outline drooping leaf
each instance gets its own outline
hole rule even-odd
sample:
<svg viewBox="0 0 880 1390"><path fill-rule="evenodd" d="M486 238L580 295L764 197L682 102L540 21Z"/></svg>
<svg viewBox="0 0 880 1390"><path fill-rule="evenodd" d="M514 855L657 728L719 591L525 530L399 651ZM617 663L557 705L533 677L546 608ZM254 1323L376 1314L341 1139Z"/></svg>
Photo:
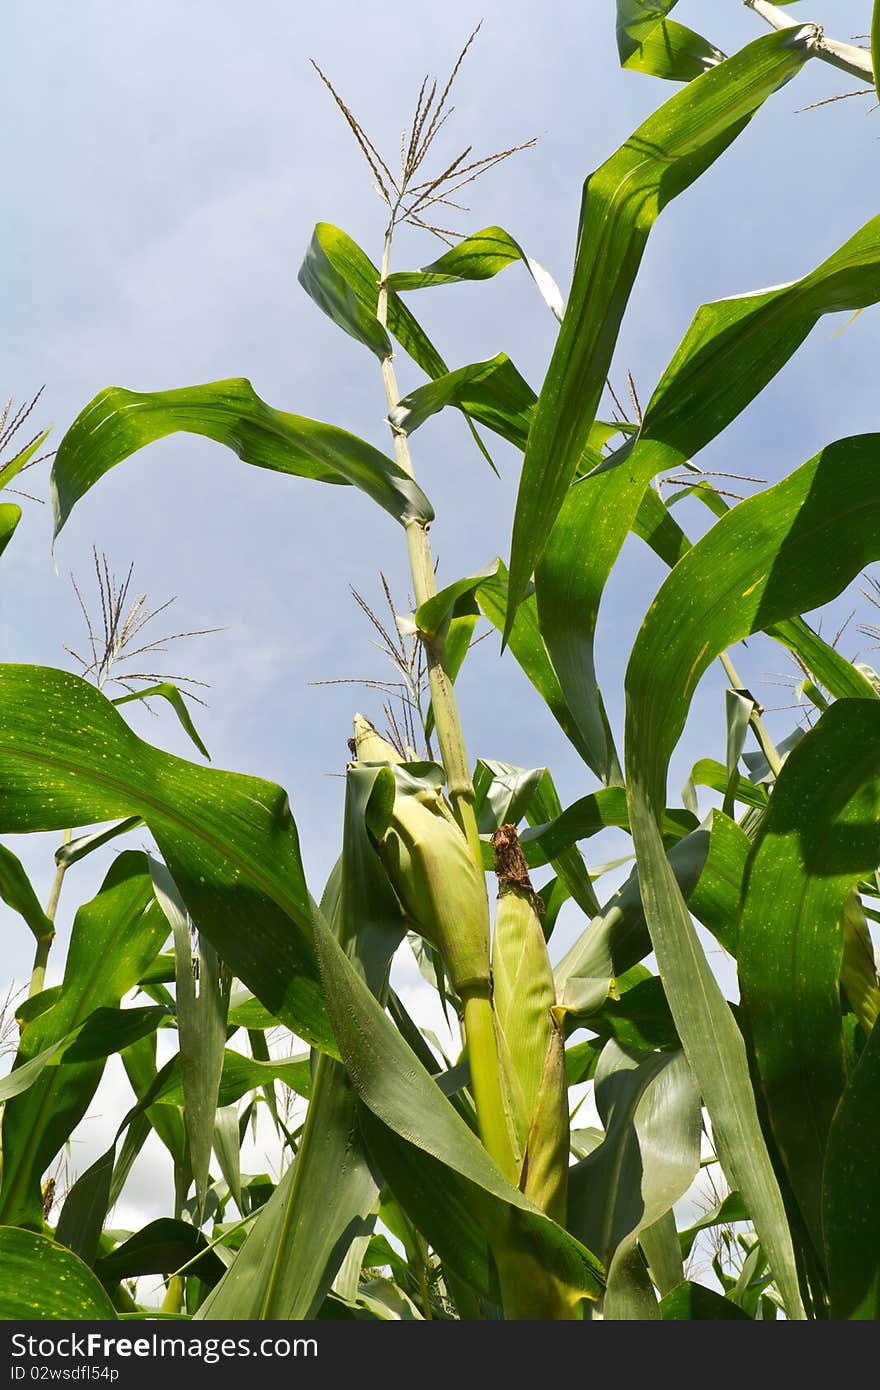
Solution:
<svg viewBox="0 0 880 1390"><path fill-rule="evenodd" d="M713 45L689 28L666 18L678 0L617 0L617 41L621 67L674 81L689 82L725 59L725 55Z"/></svg>
<svg viewBox="0 0 880 1390"><path fill-rule="evenodd" d="M626 793L622 787L609 787L582 798L563 811L553 822L524 829L520 838L524 854L530 867L536 867L557 859L562 852L577 841L595 834L605 827L612 826L629 829L629 814L626 801ZM666 808L663 817L663 832L672 839L680 839L697 828L697 818L691 813L679 808Z"/></svg>
<svg viewBox="0 0 880 1390"><path fill-rule="evenodd" d="M0 1320L13 1321L115 1320L117 1315L110 1298L92 1271L74 1254L45 1236L21 1229L5 1226L0 1228Z"/></svg>
<svg viewBox="0 0 880 1390"><path fill-rule="evenodd" d="M62 439L54 461L51 478L56 538L74 506L106 472L146 445L179 431L200 435L231 448L245 462L274 471L328 483L356 485L403 525L414 519L430 521L434 514L424 493L398 465L368 443L334 426L276 410L260 399L247 379L233 379L164 392L140 393L113 386L104 390L84 409Z"/></svg>
<svg viewBox="0 0 880 1390"><path fill-rule="evenodd" d="M553 278L540 264L526 254L518 242L500 227L490 226L466 237L425 268L415 272L394 272L389 277L389 285L393 290L408 291L468 281L479 281L489 279L519 259L524 263L548 306L557 318L561 320L565 309L563 298Z"/></svg>
<svg viewBox="0 0 880 1390"><path fill-rule="evenodd" d="M474 774L474 786L475 796L474 809L480 833L484 835L493 833L504 823L518 824L526 814L531 803L546 772L545 768L525 769L495 760L478 759Z"/></svg>
<svg viewBox="0 0 880 1390"><path fill-rule="evenodd" d="M690 1255L694 1242L701 1231L716 1226L749 1221L748 1212L739 1193L728 1193L719 1203L685 1230L679 1233L679 1239L682 1256L686 1258Z"/></svg>
<svg viewBox="0 0 880 1390"><path fill-rule="evenodd" d="M378 305L380 272L359 246L342 230L328 223L317 223L299 281L317 304L340 326L371 348L380 357L387 354L378 337L368 342L375 331L367 325L370 319L379 327L376 317ZM429 377L434 378L444 375L448 369L445 363L415 319L391 286L388 295L388 330Z"/></svg>
<svg viewBox="0 0 880 1390"><path fill-rule="evenodd" d="M494 358L460 368L410 392L389 412L389 418L394 426L411 434L432 415L448 406L455 406L463 409L475 419L521 449L525 447L537 397L505 354L501 353Z"/></svg>
<svg viewBox="0 0 880 1390"><path fill-rule="evenodd" d="M415 612L414 619L417 629L429 639L433 638L445 632L460 600L470 595L480 588L484 581L494 578L497 574L500 563L497 559L484 568L447 586L421 604Z"/></svg>
<svg viewBox="0 0 880 1390"><path fill-rule="evenodd" d="M550 862L566 892L589 918L599 912L599 904L590 874L576 845L556 847L550 858ZM540 827L547 828L554 824L558 826L565 814L550 772L546 768L525 810L531 833L535 831L535 840L540 841ZM546 912L542 923L546 934L550 928Z"/></svg>
<svg viewBox="0 0 880 1390"><path fill-rule="evenodd" d="M153 698L162 698L170 704L185 732L204 757L210 761L210 756L196 729L180 689L173 682L164 681L147 688L137 690L123 696L114 698L113 703L118 706L131 701L138 701Z"/></svg>
<svg viewBox="0 0 880 1390"><path fill-rule="evenodd" d="M309 921L309 900L299 855L298 841L286 794L273 783L194 765L148 745L134 735L110 702L87 682L67 673L38 667L1 666L0 677L0 833L58 829L138 814L146 821L193 918L233 972L281 1020L308 1041L333 1051L332 1037L320 993Z"/></svg>
<svg viewBox="0 0 880 1390"><path fill-rule="evenodd" d="M54 935L54 926L43 910L22 865L15 854L4 845L0 845L0 896L10 908L21 916L37 939L51 939Z"/></svg>
<svg viewBox="0 0 880 1390"><path fill-rule="evenodd" d="M50 428L40 433L16 454L0 466L0 489L7 487L34 457L50 432ZM9 511L18 510L13 504L9 504Z"/></svg>
<svg viewBox="0 0 880 1390"><path fill-rule="evenodd" d="M11 503L0 503L0 555L2 555L12 538L21 518L22 512L19 505Z"/></svg>
<svg viewBox="0 0 880 1390"><path fill-rule="evenodd" d="M588 439L611 362L616 337L652 224L663 207L699 177L744 129L763 101L794 75L810 56L812 31L806 27L763 36L674 95L586 182L571 294L529 438L517 502L511 550L510 589L504 633L509 638L516 611L555 522Z"/></svg>
<svg viewBox="0 0 880 1390"><path fill-rule="evenodd" d="M375 306L370 309L351 287L352 270L361 271L362 252L339 228L321 222L315 229L298 274L299 282L313 300L332 320L352 337L370 349L381 361L392 354L392 344L387 332L377 320ZM373 281L373 296L378 300L378 271L370 265ZM336 263L344 260L346 273L340 273Z"/></svg>

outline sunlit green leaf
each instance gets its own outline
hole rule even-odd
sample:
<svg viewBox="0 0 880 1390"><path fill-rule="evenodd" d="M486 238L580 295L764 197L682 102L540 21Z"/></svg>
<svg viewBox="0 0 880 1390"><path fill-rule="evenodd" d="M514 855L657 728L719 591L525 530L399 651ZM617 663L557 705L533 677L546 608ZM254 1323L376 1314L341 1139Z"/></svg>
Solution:
<svg viewBox="0 0 880 1390"><path fill-rule="evenodd" d="M518 496L511 549L510 586L505 636L510 636L516 611L553 527L586 444L610 367L616 337L652 224L663 207L698 178L738 136L766 98L793 76L810 56L812 31L796 29L765 35L697 79L658 109L598 171L586 181L571 295L530 434Z"/></svg>
<svg viewBox="0 0 880 1390"><path fill-rule="evenodd" d="M199 435L230 447L245 462L277 472L324 482L355 485L403 524L414 519L430 521L434 514L424 493L398 465L368 443L336 427L273 409L257 396L248 380L234 379L163 392L140 393L114 387L105 389L82 411L61 441L52 469L51 486L57 536L74 506L106 472L146 445L179 431Z"/></svg>

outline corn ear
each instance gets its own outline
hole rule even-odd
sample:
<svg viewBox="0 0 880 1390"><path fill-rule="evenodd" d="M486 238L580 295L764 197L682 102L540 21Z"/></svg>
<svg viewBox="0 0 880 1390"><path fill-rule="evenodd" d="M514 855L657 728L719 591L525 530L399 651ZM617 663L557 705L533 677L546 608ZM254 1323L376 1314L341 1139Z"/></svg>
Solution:
<svg viewBox="0 0 880 1390"><path fill-rule="evenodd" d="M394 765L401 764L403 760L395 748L377 733L373 725L360 714L356 714L354 721L354 746L352 750L358 761L388 763Z"/></svg>
<svg viewBox="0 0 880 1390"><path fill-rule="evenodd" d="M569 1134L563 1039L554 1011L556 1001L552 971L539 916L543 906L532 888L514 825L506 824L493 837L499 893L492 957L493 993L502 1084L514 1148L520 1167L520 1186L527 1196L561 1224L565 1219Z"/></svg>
<svg viewBox="0 0 880 1390"><path fill-rule="evenodd" d="M400 768L396 795L388 823L378 843L380 858L405 912L415 930L439 950L453 986L460 995L489 986L489 919L484 874L474 861L467 842L439 789L407 778L401 756L359 716L355 722L355 745L358 758L364 761L384 761Z"/></svg>
<svg viewBox="0 0 880 1390"><path fill-rule="evenodd" d="M880 991L873 948L864 911L858 894L854 888L848 895L844 908L844 949L840 979L849 1005L866 1032L870 1034L880 1013Z"/></svg>

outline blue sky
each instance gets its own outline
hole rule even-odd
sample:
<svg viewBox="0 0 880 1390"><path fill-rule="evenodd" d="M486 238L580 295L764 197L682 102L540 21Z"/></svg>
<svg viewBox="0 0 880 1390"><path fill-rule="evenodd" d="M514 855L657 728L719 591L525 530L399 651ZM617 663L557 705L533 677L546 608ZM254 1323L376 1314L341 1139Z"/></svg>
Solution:
<svg viewBox="0 0 880 1390"><path fill-rule="evenodd" d="M306 60L316 57L382 149L393 155L425 71L444 76L477 18L484 28L460 76L446 149L486 152L538 135L539 145L474 184L461 232L500 223L567 287L582 181L673 88L617 68L612 1L422 5L213 0L25 4L8 0L4 15L5 198L0 392L22 398L46 382L38 419L54 425L53 442L97 391L111 383L150 391L244 374L272 405L347 427L387 451L382 384L374 358L320 315L295 278L315 221L335 221L378 259L384 216L352 138ZM310 681L386 673L348 586L378 603L380 568L402 600L408 589L403 533L362 495L249 469L217 445L176 436L115 469L76 509L51 560L49 508L26 503L26 517L4 560L0 624L4 660L71 666L62 644L79 645L83 627L67 575L88 576L93 542L155 602L177 594L172 628L224 627L169 659L212 686L197 723L217 765L270 777L290 790L312 892L318 893L337 852L347 735L354 709L379 714L368 693ZM620 386L630 368L645 400L700 301L796 278L875 214L878 119L866 97L795 115L797 107L852 88L850 79L817 62L773 99L710 173L663 214L650 243L612 374ZM776 481L835 437L877 428L877 315L868 311L838 337L839 320L827 319L751 410L700 462ZM491 475L457 416L431 420L413 440L416 471L438 514L431 536L445 583L508 551L519 458L501 442L492 445L502 478ZM423 293L409 302L453 367L506 351L537 388L552 350L555 326L524 270L514 266L490 284ZM473 652L459 685L470 754L552 769L565 803L596 785L493 637ZM631 640L663 574L641 543L630 540L606 597L599 633L599 674L617 730L622 726L622 679ZM673 790L698 756L724 756L723 677L720 668L705 678L673 767ZM678 13L729 52L764 30L738 0L682 0ZM844 40L868 27L868 0L797 6ZM785 658L757 642L737 659L745 678L769 705L788 695L760 681ZM1 908L8 976L25 979L31 947L18 921ZM74 904L93 890L101 864L91 860L67 880L59 921L63 939ZM134 711L131 722L141 735L189 757L173 721ZM424 265L443 249L424 234L404 232L394 255L397 269ZM51 878L51 840L16 841L44 898ZM607 834L590 858L611 858L624 838ZM870 658L869 641L852 634L843 650ZM47 496L45 465L30 486ZM773 725L784 733L795 717L786 712ZM401 362L404 389L419 379Z"/></svg>

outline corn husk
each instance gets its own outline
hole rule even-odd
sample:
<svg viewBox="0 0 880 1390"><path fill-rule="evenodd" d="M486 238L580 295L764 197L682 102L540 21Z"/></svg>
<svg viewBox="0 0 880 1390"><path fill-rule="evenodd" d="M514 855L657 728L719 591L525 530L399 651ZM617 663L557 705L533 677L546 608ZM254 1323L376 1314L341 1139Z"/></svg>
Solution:
<svg viewBox="0 0 880 1390"><path fill-rule="evenodd" d="M540 919L542 906L530 883L525 861L513 825L505 825L493 836L499 892L492 956L493 996L504 1095L514 1148L520 1167L520 1187L530 1199L558 1221L564 1222L567 1186L569 1128L563 1039L554 1011L556 1001L553 976Z"/></svg>
<svg viewBox="0 0 880 1390"><path fill-rule="evenodd" d="M467 842L439 788L427 786L407 776L401 756L359 715L355 722L355 746L359 761L387 763L399 769L397 792L388 823L378 843L380 857L401 904L414 929L440 951L454 989L461 995L478 987L488 988L490 979L489 958L489 917L484 874L474 861Z"/></svg>

